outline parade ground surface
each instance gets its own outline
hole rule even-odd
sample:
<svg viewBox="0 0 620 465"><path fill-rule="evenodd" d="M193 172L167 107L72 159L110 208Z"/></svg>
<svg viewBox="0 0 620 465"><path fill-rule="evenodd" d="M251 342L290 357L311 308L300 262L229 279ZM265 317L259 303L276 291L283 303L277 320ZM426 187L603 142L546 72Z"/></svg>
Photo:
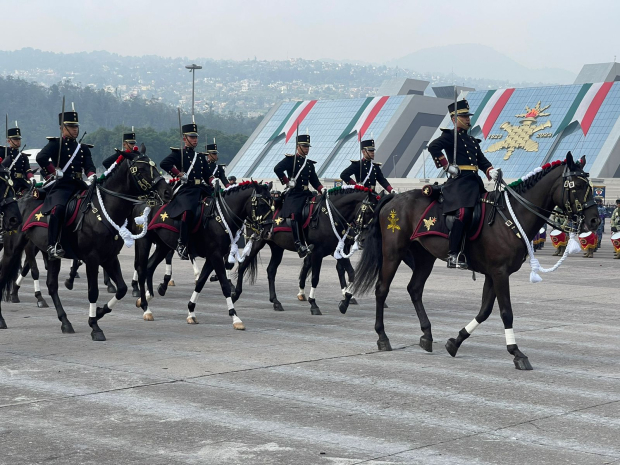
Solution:
<svg viewBox="0 0 620 465"><path fill-rule="evenodd" d="M345 316L336 309L340 294L333 258L325 261L316 299L324 315L311 316L308 303L296 299L299 258L288 252L278 273L277 288L285 312L275 312L269 302L266 274L269 252L262 253L257 285L248 286L235 308L248 329L235 331L217 283L208 283L197 304L198 325L186 324L187 302L193 290L193 272L188 262L173 261L176 286L151 302L154 322L144 322L129 293L101 323L108 342L92 343L87 322L88 309L84 269L72 292L62 288L60 294L77 334L62 335L53 308L37 309L30 277L21 284L21 304L2 303L9 330L0 330L0 464L359 464L620 464L620 260L613 260L608 234L593 260L573 254L557 272L543 275L543 283L530 284L528 263L510 280L517 343L533 364L534 371L517 371L507 350L497 304L491 317L464 343L455 359L449 356L443 345L478 313L484 277L472 282L471 273L448 269L438 261L426 288L424 301L435 332L433 353L425 353L418 344L421 331L406 288L411 272L402 264L387 301L386 330L394 351L377 352L374 324L374 296L360 296ZM123 249L121 260L126 279L131 279L133 249ZM538 255L544 267L556 262L550 242ZM101 283L100 305L110 298ZM63 265L62 280L68 275L68 261ZM158 282L163 274L162 265L156 274Z"/></svg>

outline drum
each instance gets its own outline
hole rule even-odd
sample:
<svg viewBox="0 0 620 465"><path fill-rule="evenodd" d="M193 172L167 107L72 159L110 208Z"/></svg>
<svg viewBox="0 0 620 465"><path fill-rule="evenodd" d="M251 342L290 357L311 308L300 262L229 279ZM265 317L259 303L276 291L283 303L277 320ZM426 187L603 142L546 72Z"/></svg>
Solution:
<svg viewBox="0 0 620 465"><path fill-rule="evenodd" d="M560 230L555 230L551 231L550 236L552 243L555 248L561 247L565 247L566 246L568 242L568 238L566 233Z"/></svg>
<svg viewBox="0 0 620 465"><path fill-rule="evenodd" d="M616 252L620 252L620 232L616 232L611 236L611 240L613 245Z"/></svg>
<svg viewBox="0 0 620 465"><path fill-rule="evenodd" d="M582 248L585 251L595 249L598 241L598 237L594 233L590 231L590 232L581 233L578 237Z"/></svg>
<svg viewBox="0 0 620 465"><path fill-rule="evenodd" d="M547 237L546 230L546 228L541 228L539 232L540 238L541 238L541 242L545 242Z"/></svg>

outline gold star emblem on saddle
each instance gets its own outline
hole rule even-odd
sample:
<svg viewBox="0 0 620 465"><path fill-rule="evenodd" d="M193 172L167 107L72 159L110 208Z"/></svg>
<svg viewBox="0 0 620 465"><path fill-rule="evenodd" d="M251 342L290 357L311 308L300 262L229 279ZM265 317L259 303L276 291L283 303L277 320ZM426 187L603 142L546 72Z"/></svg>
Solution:
<svg viewBox="0 0 620 465"><path fill-rule="evenodd" d="M429 196L431 191L431 190L429 186L425 186L423 189L423 194L427 196Z"/></svg>
<svg viewBox="0 0 620 465"><path fill-rule="evenodd" d="M431 217L428 219L423 219L424 225L428 231L430 230L432 226L434 226L437 220L437 218L435 217Z"/></svg>
<svg viewBox="0 0 620 465"><path fill-rule="evenodd" d="M275 220L275 224L279 226L284 220L282 217L280 217Z"/></svg>
<svg viewBox="0 0 620 465"><path fill-rule="evenodd" d="M40 212L39 213L35 215L35 217L37 221L41 221L41 220L44 215Z"/></svg>
<svg viewBox="0 0 620 465"><path fill-rule="evenodd" d="M167 218L169 218L168 214L166 213L168 212L165 212L161 214L160 213L161 221L166 221Z"/></svg>
<svg viewBox="0 0 620 465"><path fill-rule="evenodd" d="M392 230L394 234L396 230L400 230L401 229L399 225L397 223L399 220L394 209L392 209L389 215L388 219L390 223L387 227L388 230Z"/></svg>

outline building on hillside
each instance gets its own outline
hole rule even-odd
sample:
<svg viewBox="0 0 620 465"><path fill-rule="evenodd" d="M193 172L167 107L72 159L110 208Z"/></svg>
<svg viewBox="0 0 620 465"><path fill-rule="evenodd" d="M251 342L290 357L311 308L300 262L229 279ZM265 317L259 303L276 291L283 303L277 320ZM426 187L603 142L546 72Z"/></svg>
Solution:
<svg viewBox="0 0 620 465"><path fill-rule="evenodd" d="M601 178L620 177L620 81L620 65L615 63L605 63L584 66L573 85L505 89L482 91L463 91L460 96L467 98L472 114L472 135L481 139L481 149L496 168L501 168L506 178L517 178L550 161L564 158L569 150L577 157L586 156L587 160L586 170L594 177ZM407 178L435 178L443 176L443 170L438 170L426 150L407 174ZM446 109L440 127L451 128L452 124ZM441 131L439 127L430 140L440 136Z"/></svg>
<svg viewBox="0 0 620 465"><path fill-rule="evenodd" d="M318 175L322 178L338 178L341 171L349 165L351 159L359 159L359 138L374 138L377 149L375 160L383 163L383 173L390 177L403 177L409 172L442 120L450 100L423 95L429 82L402 78L386 82L377 97L326 100L292 101L278 103L270 110L228 167L227 173L239 177L259 179L276 177L272 169L286 153L292 153L295 149L296 121L299 126L299 134L311 134L310 159L315 161Z"/></svg>

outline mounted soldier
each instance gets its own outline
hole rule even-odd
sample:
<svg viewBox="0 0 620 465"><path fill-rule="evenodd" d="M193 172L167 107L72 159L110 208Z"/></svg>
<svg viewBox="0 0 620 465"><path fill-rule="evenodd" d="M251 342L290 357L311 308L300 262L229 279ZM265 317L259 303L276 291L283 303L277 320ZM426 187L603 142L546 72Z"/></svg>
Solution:
<svg viewBox="0 0 620 465"><path fill-rule="evenodd" d="M449 254L447 262L448 268L456 268L467 269L467 263L463 252L464 246L463 237L470 225L474 208L482 193L486 192L482 180L478 174L479 169L485 173L488 179L497 179L498 172L484 155L479 145L480 140L471 136L468 132L471 126L469 107L467 100L462 100L448 105L450 115L457 131L442 128L442 135L429 144L428 149L438 168L442 168L451 176L444 185L442 191L444 200L443 205L443 214L453 214L455 218L449 237ZM447 157L453 158L450 164Z"/></svg>
<svg viewBox="0 0 620 465"><path fill-rule="evenodd" d="M136 135L132 127L132 131L128 133L124 133L122 139L122 151L118 149L114 149L117 152L103 160L102 165L107 169L118 159L119 155L126 153L139 152L138 148L136 144Z"/></svg>
<svg viewBox="0 0 620 465"><path fill-rule="evenodd" d="M82 178L83 171L91 182L95 181L96 169L93 163L90 148L94 147L77 141L79 130L78 113L73 110L65 112L63 99L63 112L59 114L59 121L61 132L61 137L48 137L48 143L37 155L36 159L46 177L48 189L41 211L44 215L50 214L48 229L48 246L47 251L50 259L61 259L64 255L64 251L60 245L60 233L64 220L67 203L74 195L87 187Z"/></svg>
<svg viewBox="0 0 620 465"><path fill-rule="evenodd" d="M213 144L209 144L206 146L207 162L207 166L211 177L213 177L213 180L218 179L220 183L220 187L230 187L230 182L226 176L225 171L226 164L218 164L218 152L216 143L214 142Z"/></svg>
<svg viewBox="0 0 620 465"><path fill-rule="evenodd" d="M31 183L35 182L33 178L34 174L31 168L27 154L20 153L21 141L21 132L16 122L16 127L7 129L7 138L5 147L0 146L0 160L2 164L10 173L10 177L13 182L13 187L17 195L21 195L31 187Z"/></svg>
<svg viewBox="0 0 620 465"><path fill-rule="evenodd" d="M361 160L351 160L351 164L340 175L341 180L348 184L353 185L358 184L376 191L376 184L379 183L388 193L392 193L393 189L383 174L381 168L381 163L374 162L375 150L375 143L373 139L361 141L360 146L362 156ZM355 181L351 178L355 176Z"/></svg>
<svg viewBox="0 0 620 465"><path fill-rule="evenodd" d="M180 180L180 185L175 188L176 192L166 211L171 218L181 219L180 234L176 251L182 260L189 260L188 244L189 230L193 226L195 211L202 198L211 195L212 191L209 183L210 173L205 153L195 151L198 141L198 132L196 123L191 123L182 126L181 131L184 145L183 149L171 148L172 152L159 164L161 168Z"/></svg>
<svg viewBox="0 0 620 465"><path fill-rule="evenodd" d="M303 222L302 213L305 203L312 195L308 187L309 183L319 192L324 193L328 190L322 186L319 180L314 167L315 162L307 158L310 146L310 135L296 135L296 153L287 155L273 168L276 175L283 185L287 187L284 196L283 204L280 214L281 218L290 218L295 247L301 259L312 251L303 240L303 245L300 239L299 221Z"/></svg>

